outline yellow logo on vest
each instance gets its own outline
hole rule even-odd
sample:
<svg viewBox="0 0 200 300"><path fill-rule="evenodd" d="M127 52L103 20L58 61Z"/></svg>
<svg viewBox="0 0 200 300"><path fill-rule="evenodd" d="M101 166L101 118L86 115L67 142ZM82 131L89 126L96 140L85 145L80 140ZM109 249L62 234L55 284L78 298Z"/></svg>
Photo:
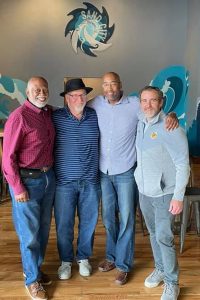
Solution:
<svg viewBox="0 0 200 300"><path fill-rule="evenodd" d="M152 132L150 136L152 140L153 139L156 139L158 134L156 133L158 132Z"/></svg>

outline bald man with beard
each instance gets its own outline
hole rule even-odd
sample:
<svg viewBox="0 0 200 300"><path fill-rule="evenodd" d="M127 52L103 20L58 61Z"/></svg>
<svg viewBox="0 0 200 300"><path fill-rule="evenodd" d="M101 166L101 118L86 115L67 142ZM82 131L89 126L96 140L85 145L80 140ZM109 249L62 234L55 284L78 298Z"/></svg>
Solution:
<svg viewBox="0 0 200 300"><path fill-rule="evenodd" d="M52 168L53 162L53 150L55 133L53 124L51 118L51 107L47 105L49 93L47 80L41 77L32 77L28 82L26 92L27 98L22 106L18 107L15 111L11 113L6 123L4 131L3 154L3 173L8 183L12 200L13 220L17 234L19 239L23 269L23 273L25 280L25 286L29 294L32 299L43 300L48 298L43 285L48 285L52 282L49 277L41 271L41 266L44 259L50 228L55 188L55 176Z"/></svg>

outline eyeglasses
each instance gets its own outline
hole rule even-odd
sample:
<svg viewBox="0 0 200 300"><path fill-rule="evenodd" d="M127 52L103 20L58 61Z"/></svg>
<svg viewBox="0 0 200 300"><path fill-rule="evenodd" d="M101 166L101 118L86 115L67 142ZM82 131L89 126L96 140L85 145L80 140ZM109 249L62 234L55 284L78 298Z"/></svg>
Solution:
<svg viewBox="0 0 200 300"><path fill-rule="evenodd" d="M68 93L69 96L74 100L78 100L80 98L86 98L87 94L86 93L78 94L70 94Z"/></svg>
<svg viewBox="0 0 200 300"><path fill-rule="evenodd" d="M111 81L113 82L105 82L101 85L105 88L107 88L111 86L112 87L117 87L120 82L116 81Z"/></svg>

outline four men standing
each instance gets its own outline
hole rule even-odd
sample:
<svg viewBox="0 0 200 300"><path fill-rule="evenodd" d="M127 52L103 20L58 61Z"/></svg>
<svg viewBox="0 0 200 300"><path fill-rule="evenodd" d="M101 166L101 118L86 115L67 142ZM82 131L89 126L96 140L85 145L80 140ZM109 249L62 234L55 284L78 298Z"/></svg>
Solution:
<svg viewBox="0 0 200 300"><path fill-rule="evenodd" d="M80 78L69 80L65 85L64 93L59 94L65 98L65 107L54 111L53 120L56 131L55 150L55 171L57 181L54 208L57 233L57 242L61 265L58 270L59 279L69 279L71 275L71 268L74 257L73 247L75 216L77 210L79 221L79 227L77 249L75 257L79 265L79 271L82 276L90 276L92 269L88 259L92 254L94 234L97 222L100 193L98 167L100 171L100 176L102 196L102 216L106 231L106 258L99 266L100 271L105 272L117 268L115 282L121 285L127 282L127 276L133 265L135 218L135 209L137 205L137 189L134 177L134 173L136 166L136 150L135 145L139 108L138 98L124 96L119 75L110 71L103 76L103 88L104 96L98 96L86 106L87 94L93 89L86 86ZM13 215L15 224L20 240L22 259L27 288L33 299L47 299L44 289L40 284L44 275L39 268L44 257L51 217L51 212L55 183L51 167L53 162L52 153L54 138L54 130L50 118L51 113L46 105L48 94L48 86L45 79L37 77L31 79L28 84L27 93L28 99L23 106L11 114L5 128L4 148L7 154L3 158L3 167L5 176L9 183L13 202ZM153 125L161 118L163 124L164 118L161 112L162 99L156 97L161 95L158 90L149 88L141 93L141 106L147 121L147 125L141 134L141 120L138 130L137 139L139 163L136 173L137 182L139 187L141 207L153 242L155 233L151 227L152 221L148 224L148 218L145 214L145 209L148 197L162 197L167 198L165 208L170 207L169 218L167 225L170 225L174 215L180 212L182 207L180 204L184 194L184 190L188 177L188 157L187 146L180 129L171 134L162 126L161 134L166 144L165 154L162 161L169 163L170 169L168 173L173 169L172 183L167 176L166 183L171 189L163 193L166 187L163 178L162 169L158 172L161 179L159 193L149 194L148 188L156 188L157 180L153 182L155 168L140 156L139 147L143 147L143 139ZM22 220L27 226L27 235L33 228L24 219L26 207L19 202L27 203L30 216L34 210L33 218L37 220L34 234L39 246L34 245L34 249L37 259L33 262L31 257L28 265L23 252L30 253L29 240L24 242L20 224ZM156 266L156 274L161 277L156 282L156 287L164 278L167 290L171 283L165 278L172 278L168 272L164 259L158 258ZM182 148L185 164L182 157L178 159L177 154L169 142L171 136L178 139ZM159 141L160 136L156 131L147 136L148 141L145 147L149 148L152 141ZM173 287L178 286L177 272L173 271ZM50 175L52 176L45 187L39 187L39 178L43 185ZM144 97L144 93L155 93L155 99ZM33 298L32 286L37 286L37 298ZM142 162L148 171L138 179L138 173L143 174ZM170 244L173 250L173 236L169 228ZM38 208L31 207L32 199L37 202ZM145 281L146 287L152 279L152 274ZM145 102L149 102L154 107L146 109ZM175 257L171 260L175 270L177 265ZM147 212L151 219L154 212L147 208ZM164 296L161 300L178 299ZM184 180L178 177L184 170ZM39 201L37 191L43 194ZM176 197L170 202L172 192ZM43 203L50 209L43 210ZM48 193L48 205L44 202ZM41 213L45 214L44 225ZM174 292L178 298L178 287ZM158 143L158 151L162 150ZM13 132L14 126L18 129ZM152 180L151 185L148 180Z"/></svg>

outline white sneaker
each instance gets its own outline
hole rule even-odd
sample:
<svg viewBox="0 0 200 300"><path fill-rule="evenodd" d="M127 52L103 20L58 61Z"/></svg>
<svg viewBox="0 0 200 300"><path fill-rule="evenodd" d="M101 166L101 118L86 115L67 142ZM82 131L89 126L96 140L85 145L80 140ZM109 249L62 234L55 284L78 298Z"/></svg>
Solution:
<svg viewBox="0 0 200 300"><path fill-rule="evenodd" d="M84 260L80 260L78 261L79 267L79 272L81 276L90 276L92 271L92 267L89 262L88 259L82 259Z"/></svg>
<svg viewBox="0 0 200 300"><path fill-rule="evenodd" d="M161 297L161 300L177 300L179 295L180 291L179 285L175 285L167 283L164 284L164 289L163 293Z"/></svg>
<svg viewBox="0 0 200 300"><path fill-rule="evenodd" d="M72 263L70 262L62 262L61 266L58 269L58 275L59 279L64 280L66 280L70 278L71 276L71 269Z"/></svg>
<svg viewBox="0 0 200 300"><path fill-rule="evenodd" d="M149 288L153 288L158 286L164 279L164 273L157 269L153 269L155 270L145 279L144 285Z"/></svg>

